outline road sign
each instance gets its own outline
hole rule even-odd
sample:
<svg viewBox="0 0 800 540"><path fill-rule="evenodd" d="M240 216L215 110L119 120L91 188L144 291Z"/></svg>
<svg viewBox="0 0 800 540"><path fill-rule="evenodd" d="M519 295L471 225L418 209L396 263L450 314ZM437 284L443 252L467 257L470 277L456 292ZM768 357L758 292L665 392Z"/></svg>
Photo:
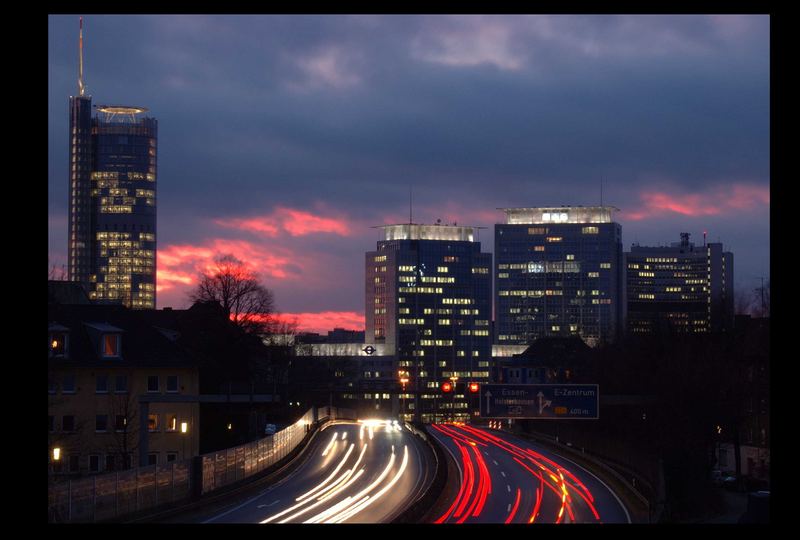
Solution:
<svg viewBox="0 0 800 540"><path fill-rule="evenodd" d="M541 419L599 419L599 384L480 384L480 413L482 418L518 418Z"/></svg>

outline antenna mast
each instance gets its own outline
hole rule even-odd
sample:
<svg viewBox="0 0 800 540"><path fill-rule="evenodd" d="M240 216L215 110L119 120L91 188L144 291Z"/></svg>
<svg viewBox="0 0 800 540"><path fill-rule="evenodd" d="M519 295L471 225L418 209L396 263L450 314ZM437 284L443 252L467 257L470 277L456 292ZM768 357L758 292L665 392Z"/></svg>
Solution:
<svg viewBox="0 0 800 540"><path fill-rule="evenodd" d="M79 34L79 73L78 84L79 96L84 96L85 91L85 87L83 81L83 51L82 28L82 16L79 20L80 27Z"/></svg>
<svg viewBox="0 0 800 540"><path fill-rule="evenodd" d="M601 175L600 190L600 205L602 208L603 204L603 178Z"/></svg>
<svg viewBox="0 0 800 540"><path fill-rule="evenodd" d="M412 212L413 208L412 203L412 187L410 184L409 189L409 225L413 224L413 220L412 218L413 214Z"/></svg>

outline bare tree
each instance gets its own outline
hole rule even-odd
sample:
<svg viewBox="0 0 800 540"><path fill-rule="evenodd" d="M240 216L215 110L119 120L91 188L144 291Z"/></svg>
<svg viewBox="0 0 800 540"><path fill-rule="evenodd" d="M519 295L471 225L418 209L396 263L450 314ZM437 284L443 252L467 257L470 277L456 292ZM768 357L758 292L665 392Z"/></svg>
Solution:
<svg viewBox="0 0 800 540"><path fill-rule="evenodd" d="M770 317L770 282L768 279L765 283L763 277L761 279L761 286L756 288L754 291L755 296L754 299L754 315L760 317Z"/></svg>
<svg viewBox="0 0 800 540"><path fill-rule="evenodd" d="M274 313L274 297L272 291L260 284L255 273L233 255L225 255L215 260L215 266L210 272L202 274L197 287L189 296L193 302L202 302L215 301L219 303L234 323L247 332L253 334L268 334L275 323Z"/></svg>
<svg viewBox="0 0 800 540"><path fill-rule="evenodd" d="M139 449L139 429L147 429L147 426L139 426L137 418L138 414L138 408L137 397L131 392L115 393L109 396L109 431L113 434L107 453L119 456L119 461L122 469L127 469L131 463L130 457Z"/></svg>
<svg viewBox="0 0 800 540"><path fill-rule="evenodd" d="M754 302L754 299L750 291L741 289L736 289L734 296L734 313L738 315L743 314L750 314L752 310Z"/></svg>

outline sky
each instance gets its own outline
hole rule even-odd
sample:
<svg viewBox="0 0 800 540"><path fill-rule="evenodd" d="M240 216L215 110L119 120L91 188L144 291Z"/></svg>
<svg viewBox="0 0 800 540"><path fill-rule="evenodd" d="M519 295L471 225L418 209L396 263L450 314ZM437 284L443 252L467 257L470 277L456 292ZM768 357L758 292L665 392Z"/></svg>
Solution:
<svg viewBox="0 0 800 540"><path fill-rule="evenodd" d="M158 214L157 307L188 308L188 292L217 256L231 254L248 264L274 293L278 311L305 330L324 332L335 327L364 329L364 256L382 237L377 225L408 222L411 189L414 222L480 226L481 250L493 253L493 225L505 219L497 208L600 204L614 205L626 252L634 242L656 246L678 241L680 231L702 244L703 230L735 255L735 288L749 292L769 277L770 233L769 16L751 15L356 16L84 15L84 83L95 104L144 105L159 122L157 201ZM51 15L48 21L48 271L66 266L68 221L68 97L77 93L79 15Z"/></svg>

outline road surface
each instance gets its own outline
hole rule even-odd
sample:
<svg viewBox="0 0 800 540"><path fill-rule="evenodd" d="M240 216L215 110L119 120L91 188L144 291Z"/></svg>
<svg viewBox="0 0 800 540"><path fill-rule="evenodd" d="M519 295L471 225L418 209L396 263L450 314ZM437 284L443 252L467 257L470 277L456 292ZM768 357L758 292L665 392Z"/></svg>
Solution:
<svg viewBox="0 0 800 540"><path fill-rule="evenodd" d="M431 470L432 454L417 437L397 423L364 420L359 422L341 421L329 425L316 435L309 448L310 456L291 474L276 484L270 486L244 502L230 508L218 508L214 514L200 521L207 523L378 523L390 521L422 494L436 472Z"/></svg>
<svg viewBox="0 0 800 540"><path fill-rule="evenodd" d="M503 432L459 424L435 424L427 427L428 432L444 445L455 460L461 476L460 490L445 512L434 518L436 523L630 523L628 512L611 489L590 472L568 459L546 450L534 443L517 438Z"/></svg>

